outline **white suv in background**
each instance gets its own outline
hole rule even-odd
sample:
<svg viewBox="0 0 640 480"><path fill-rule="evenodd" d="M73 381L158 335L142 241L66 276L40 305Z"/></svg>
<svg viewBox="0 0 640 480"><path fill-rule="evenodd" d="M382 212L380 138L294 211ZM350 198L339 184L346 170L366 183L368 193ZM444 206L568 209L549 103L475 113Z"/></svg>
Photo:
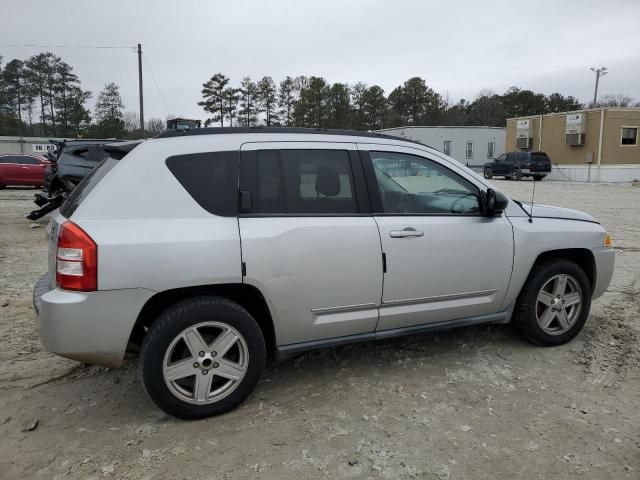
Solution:
<svg viewBox="0 0 640 480"><path fill-rule="evenodd" d="M589 215L573 210L536 205L532 219L529 206L512 201L458 162L422 144L373 133L292 129L212 129L166 132L146 142L105 146L110 156L75 189L49 224L49 274L37 284L34 295L43 343L49 351L81 362L121 366L126 350L139 348L143 384L156 405L181 418L197 418L226 412L241 403L258 383L268 351L280 358L304 350L488 322L511 323L528 339L539 345L561 345L579 334L588 316L591 300L605 293L613 272L614 252L604 228Z"/></svg>

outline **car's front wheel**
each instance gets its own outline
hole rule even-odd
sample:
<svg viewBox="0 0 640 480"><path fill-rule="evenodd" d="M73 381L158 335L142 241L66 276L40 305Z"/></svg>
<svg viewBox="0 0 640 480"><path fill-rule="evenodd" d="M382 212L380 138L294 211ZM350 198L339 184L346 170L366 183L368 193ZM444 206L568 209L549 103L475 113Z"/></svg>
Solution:
<svg viewBox="0 0 640 480"><path fill-rule="evenodd" d="M511 179L515 181L520 181L522 178L522 174L520 170L516 169L514 169L511 174Z"/></svg>
<svg viewBox="0 0 640 480"><path fill-rule="evenodd" d="M523 337L536 344L544 346L553 346L563 344L571 340L581 331L588 317L591 303L591 285L588 278L582 269L574 263L563 259L553 259L539 264L534 267L519 296L513 318L513 324Z"/></svg>
<svg viewBox="0 0 640 480"><path fill-rule="evenodd" d="M260 328L250 314L238 304L221 297L199 297L180 302L170 307L153 323L144 339L140 357L142 379L145 389L156 405L171 415L185 419L196 419L224 413L238 406L248 397L258 382L265 364L265 342Z"/></svg>
<svg viewBox="0 0 640 480"><path fill-rule="evenodd" d="M483 172L484 174L484 178L487 179L492 179L493 177L493 173L490 167L485 167Z"/></svg>

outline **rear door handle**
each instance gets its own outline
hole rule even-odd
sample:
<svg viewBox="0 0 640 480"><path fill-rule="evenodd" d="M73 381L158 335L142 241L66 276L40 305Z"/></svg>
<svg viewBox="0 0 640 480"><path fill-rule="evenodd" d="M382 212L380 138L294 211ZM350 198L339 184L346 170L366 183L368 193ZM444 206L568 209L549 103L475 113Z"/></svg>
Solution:
<svg viewBox="0 0 640 480"><path fill-rule="evenodd" d="M390 231L390 237L393 238L420 237L424 236L424 232L415 229L411 227L408 227L402 230L396 230Z"/></svg>

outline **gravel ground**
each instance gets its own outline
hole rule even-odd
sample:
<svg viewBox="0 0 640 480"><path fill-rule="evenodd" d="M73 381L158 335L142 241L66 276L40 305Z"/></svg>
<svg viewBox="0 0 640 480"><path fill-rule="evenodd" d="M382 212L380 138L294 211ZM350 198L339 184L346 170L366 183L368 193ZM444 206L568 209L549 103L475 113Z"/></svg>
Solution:
<svg viewBox="0 0 640 480"><path fill-rule="evenodd" d="M507 326L484 326L308 353L280 364L270 365L253 396L238 409L224 416L196 422L183 422L163 414L146 398L137 375L137 361L132 359L120 370L84 366L46 353L40 344L31 299L31 287L46 267L44 229L47 219L33 224L23 218L32 208L33 190L0 190L0 468L0 478L228 479L233 478L280 479L288 478L555 479L640 478L640 317L640 188L624 184L579 184L543 182L537 184L536 201L585 210L598 218L613 234L617 252L615 277L608 292L595 302L587 326L577 339L565 346L545 349L526 344ZM516 198L529 199L533 182L495 181L497 186Z"/></svg>

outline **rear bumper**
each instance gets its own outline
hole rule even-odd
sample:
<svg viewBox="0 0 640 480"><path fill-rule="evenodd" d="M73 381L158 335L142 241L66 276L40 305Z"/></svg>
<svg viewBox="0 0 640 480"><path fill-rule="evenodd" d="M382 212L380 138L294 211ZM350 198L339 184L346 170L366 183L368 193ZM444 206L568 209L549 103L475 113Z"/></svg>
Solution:
<svg viewBox="0 0 640 480"><path fill-rule="evenodd" d="M596 279L592 294L593 299L600 297L605 293L611 281L613 274L615 262L615 250L611 247L601 247L593 250L593 253L596 266Z"/></svg>
<svg viewBox="0 0 640 480"><path fill-rule="evenodd" d="M57 289L49 289L46 277L38 282L34 289L34 305L38 313L39 333L44 347L52 353L85 363L117 367L122 364L126 347L134 324L144 304L155 292L144 289L130 289L87 292L74 292Z"/></svg>
<svg viewBox="0 0 640 480"><path fill-rule="evenodd" d="M524 175L529 176L545 176L549 174L550 174L550 169L549 171L545 170L538 170L532 169L534 170L528 169L521 169L521 173Z"/></svg>

